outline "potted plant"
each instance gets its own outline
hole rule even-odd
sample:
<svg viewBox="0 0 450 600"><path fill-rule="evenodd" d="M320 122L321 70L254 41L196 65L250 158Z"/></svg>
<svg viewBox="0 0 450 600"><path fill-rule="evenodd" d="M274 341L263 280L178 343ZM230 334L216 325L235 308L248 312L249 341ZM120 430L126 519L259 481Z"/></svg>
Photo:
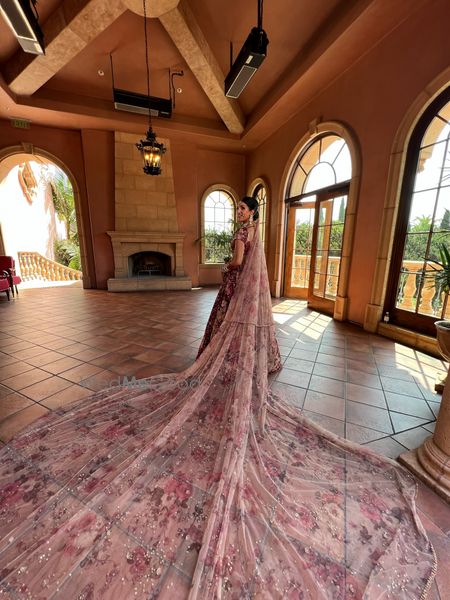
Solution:
<svg viewBox="0 0 450 600"><path fill-rule="evenodd" d="M430 260L432 271L428 273L428 276L433 277L433 284L437 290L444 294L444 302L449 302L450 282L450 251L447 245L443 243L439 246L440 261L434 260ZM440 351L443 357L446 361L450 362L450 320L439 320L434 323L437 329L437 339ZM435 385L435 390L441 394L443 390L446 382L447 374L442 379L438 380Z"/></svg>

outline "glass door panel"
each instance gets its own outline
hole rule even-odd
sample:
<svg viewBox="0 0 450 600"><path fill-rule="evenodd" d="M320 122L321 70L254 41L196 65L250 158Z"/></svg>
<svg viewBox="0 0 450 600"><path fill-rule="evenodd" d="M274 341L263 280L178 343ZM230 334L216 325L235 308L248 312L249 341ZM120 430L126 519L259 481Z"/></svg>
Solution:
<svg viewBox="0 0 450 600"><path fill-rule="evenodd" d="M317 209L317 214L315 238L315 243L313 249L313 268L314 278L310 290L309 304L323 310L333 311L338 289L345 217L347 198L346 194L334 197L319 198Z"/></svg>
<svg viewBox="0 0 450 600"><path fill-rule="evenodd" d="M285 276L285 294L290 297L304 299L308 298L308 293L310 274L311 256L314 222L314 203L309 202L301 206L291 206L289 210L288 225L288 233L287 252Z"/></svg>

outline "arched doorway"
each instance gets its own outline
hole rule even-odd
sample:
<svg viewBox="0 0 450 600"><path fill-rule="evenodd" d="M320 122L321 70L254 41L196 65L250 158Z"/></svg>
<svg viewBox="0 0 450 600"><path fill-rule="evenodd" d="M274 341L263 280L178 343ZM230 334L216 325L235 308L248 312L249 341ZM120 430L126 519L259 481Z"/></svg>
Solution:
<svg viewBox="0 0 450 600"><path fill-rule="evenodd" d="M389 320L395 324L425 334L434 335L436 320L450 318L450 304L446 287L449 278L445 273L449 266L447 254L450 248L450 87L447 87L427 108L420 117L409 140L395 234L395 243L392 254L391 265L385 302L385 313L389 314Z"/></svg>
<svg viewBox="0 0 450 600"><path fill-rule="evenodd" d="M46 153L26 153L22 147L3 149L0 153L0 253L13 256L16 264L16 269L22 278L22 287L42 287L50 285L63 285L81 281L84 264L83 238L77 201L79 195L76 182L68 169L58 161Z"/></svg>
<svg viewBox="0 0 450 600"><path fill-rule="evenodd" d="M284 279L284 295L291 298L305 299L312 308L334 315L336 302L340 289L345 229L350 184L352 177L352 162L349 148L345 140L341 136L331 132L325 132L309 140L300 152L292 165L288 179L285 198L286 210L286 245Z"/></svg>

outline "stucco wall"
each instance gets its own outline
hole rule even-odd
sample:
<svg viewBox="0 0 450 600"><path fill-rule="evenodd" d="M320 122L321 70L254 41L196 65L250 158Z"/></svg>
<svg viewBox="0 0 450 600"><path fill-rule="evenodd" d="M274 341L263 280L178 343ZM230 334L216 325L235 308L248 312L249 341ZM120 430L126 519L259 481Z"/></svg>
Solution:
<svg viewBox="0 0 450 600"><path fill-rule="evenodd" d="M274 279L274 243L279 202L283 202L284 170L290 155L301 138L307 134L310 122L318 118L324 121L340 121L352 130L361 154L361 183L358 201L358 208L350 274L348 319L363 324L365 308L369 301L375 266L392 146L398 129L406 113L418 95L443 71L449 66L450 42L447 22L439 17L446 3L442 0L428 4L426 9L418 11L370 51L310 103L303 107L291 107L296 114L267 141L247 157L246 185L260 175L269 181L272 193L271 220L271 242L269 254L269 275Z"/></svg>

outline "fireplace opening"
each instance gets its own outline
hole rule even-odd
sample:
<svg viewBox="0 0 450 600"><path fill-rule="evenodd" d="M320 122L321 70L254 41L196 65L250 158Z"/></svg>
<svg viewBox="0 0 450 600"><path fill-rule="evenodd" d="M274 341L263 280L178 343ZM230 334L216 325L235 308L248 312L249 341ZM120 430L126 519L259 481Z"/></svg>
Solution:
<svg viewBox="0 0 450 600"><path fill-rule="evenodd" d="M153 252L147 251L134 254L128 257L129 269L129 276L134 277L168 276L172 276L171 269L171 259L168 255L158 252Z"/></svg>

